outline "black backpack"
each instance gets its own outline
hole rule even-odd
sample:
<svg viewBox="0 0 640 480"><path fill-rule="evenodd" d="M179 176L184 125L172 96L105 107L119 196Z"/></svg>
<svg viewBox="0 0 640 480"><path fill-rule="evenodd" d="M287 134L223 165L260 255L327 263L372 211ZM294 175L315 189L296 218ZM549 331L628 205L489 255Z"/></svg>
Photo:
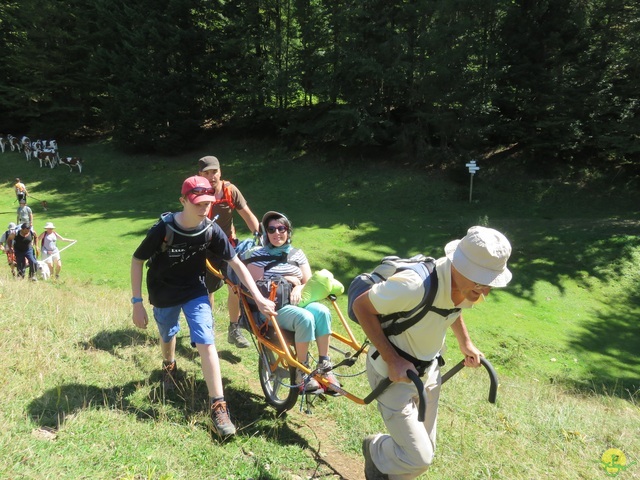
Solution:
<svg viewBox="0 0 640 480"><path fill-rule="evenodd" d="M419 274L424 283L424 296L417 306L410 310L386 315L378 315L383 326L383 330L386 336L398 335L417 323L430 311L445 317L460 310L459 308L449 309L441 309L433 306L433 302L438 289L438 279L435 267L435 259L421 255L405 259L395 256L390 256L383 258L378 266L370 273L364 273L355 277L348 289L348 315L350 319L359 323L353 311L353 302L362 294L370 289L372 285L386 280L397 272L408 270L412 270Z"/></svg>
<svg viewBox="0 0 640 480"><path fill-rule="evenodd" d="M359 322L353 311L353 302L361 295L370 289L372 285L386 280L396 273L405 270L412 270L419 274L424 283L424 296L417 306L410 310L384 315L378 315L384 333L388 337L400 334L416 324L425 317L428 312L432 311L444 317L461 310L459 308L449 309L442 309L432 306L438 289L438 279L435 267L435 259L421 255L417 255L408 259L404 259L396 256L390 256L383 258L380 264L370 273L364 273L355 277L348 289L348 317L357 323ZM407 353L392 343L398 354L414 364L421 377L432 362L420 360ZM437 360L440 366L445 365L442 357L438 356ZM377 350L373 355L374 359L380 354Z"/></svg>
<svg viewBox="0 0 640 480"><path fill-rule="evenodd" d="M176 233L175 226L174 213L170 212L161 214L160 219L165 225L165 235L162 243L158 250L157 250L147 262L147 267L151 264L157 256L166 252L173 244L174 234ZM177 232L183 236L200 236L205 230L205 244L209 243L213 236L212 228L215 221L205 218L205 225L203 229L191 234L186 234L183 232Z"/></svg>

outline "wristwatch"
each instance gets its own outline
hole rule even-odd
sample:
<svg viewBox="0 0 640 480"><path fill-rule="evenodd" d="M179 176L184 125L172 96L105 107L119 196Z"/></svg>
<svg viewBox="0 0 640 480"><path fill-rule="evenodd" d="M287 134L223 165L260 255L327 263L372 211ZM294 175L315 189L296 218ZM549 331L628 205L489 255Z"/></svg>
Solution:
<svg viewBox="0 0 640 480"><path fill-rule="evenodd" d="M133 297L132 296L131 301L132 304L141 303L143 302L143 299L139 297Z"/></svg>

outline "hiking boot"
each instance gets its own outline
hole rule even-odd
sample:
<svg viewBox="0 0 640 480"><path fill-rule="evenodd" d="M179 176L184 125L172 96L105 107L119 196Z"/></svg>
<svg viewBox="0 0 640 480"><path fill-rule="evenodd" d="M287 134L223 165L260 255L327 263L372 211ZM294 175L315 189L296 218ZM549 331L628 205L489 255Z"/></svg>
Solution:
<svg viewBox="0 0 640 480"><path fill-rule="evenodd" d="M373 461L371 457L370 450L370 445L377 436L378 435L369 435L363 439L362 450L365 462L364 469L365 476L366 480L388 480L388 475L384 474L378 470Z"/></svg>
<svg viewBox="0 0 640 480"><path fill-rule="evenodd" d="M339 388L341 385L332 370L333 366L330 360L326 359L317 362L316 368L319 372L323 378L327 379L328 382L334 385ZM338 394L338 392L334 390L330 387L325 387L323 384L322 387L329 394Z"/></svg>
<svg viewBox="0 0 640 480"><path fill-rule="evenodd" d="M218 434L222 437L233 435L236 433L236 429L229 417L229 411L226 402L223 400L219 400L212 404L211 405L211 410L210 414L212 419L213 425Z"/></svg>
<svg viewBox="0 0 640 480"><path fill-rule="evenodd" d="M162 384L165 392L175 390L177 382L177 368L175 360L170 363L163 362L162 373Z"/></svg>
<svg viewBox="0 0 640 480"><path fill-rule="evenodd" d="M305 373L302 370L298 369L296 371L296 384L301 392L314 392L322 389L322 388L318 381L311 377L307 377Z"/></svg>
<svg viewBox="0 0 640 480"><path fill-rule="evenodd" d="M228 343L232 344L239 348L246 348L250 346L250 342L245 338L241 330L239 323L230 323L228 330L228 338L227 336Z"/></svg>

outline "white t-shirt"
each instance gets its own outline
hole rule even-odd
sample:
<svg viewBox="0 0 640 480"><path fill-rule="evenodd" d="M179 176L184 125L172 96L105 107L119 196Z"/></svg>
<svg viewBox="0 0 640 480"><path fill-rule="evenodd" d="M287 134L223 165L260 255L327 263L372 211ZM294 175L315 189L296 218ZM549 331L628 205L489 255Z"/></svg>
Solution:
<svg viewBox="0 0 640 480"><path fill-rule="evenodd" d="M440 352L444 353L445 341L447 330L456 320L460 316L460 312L454 312L444 317L430 310L425 317L413 326L398 335L389 337L390 342L407 353L418 359L426 361L434 359ZM381 314L390 314L401 311L407 311L417 306L424 296L424 283L419 274L411 270L404 270L392 276L385 281L373 285L368 294L373 307ZM441 309L468 308L473 306L472 302L466 300L458 305L454 305L451 299L451 261L444 256L436 261L436 268L438 279L438 290L434 299L433 306ZM377 350L373 346L369 351L369 356L378 373L383 376L388 376L388 370L386 362L379 355L374 359L370 356Z"/></svg>
<svg viewBox="0 0 640 480"><path fill-rule="evenodd" d="M48 254L55 253L58 251L57 244L57 237L54 231L53 233L47 234L45 235L44 240L43 250L47 251Z"/></svg>

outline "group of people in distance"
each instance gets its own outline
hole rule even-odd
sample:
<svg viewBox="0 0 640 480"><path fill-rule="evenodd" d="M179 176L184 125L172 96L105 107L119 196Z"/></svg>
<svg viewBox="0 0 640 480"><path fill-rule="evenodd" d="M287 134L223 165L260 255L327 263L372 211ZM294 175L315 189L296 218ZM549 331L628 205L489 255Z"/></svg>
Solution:
<svg viewBox="0 0 640 480"><path fill-rule="evenodd" d="M16 178L15 191L16 199L19 203L16 213L16 223L10 221L6 230L0 237L0 250L6 253L8 263L14 277L25 278L27 266L29 270L29 279L37 281L37 266L39 253L48 272L55 278L59 278L62 265L59 249L57 245L57 241L70 242L75 242L75 240L65 238L55 231L56 227L52 222L47 222L44 226L44 232L39 236L34 229L34 219L32 210L27 204L28 190L19 178Z"/></svg>
<svg viewBox="0 0 640 480"><path fill-rule="evenodd" d="M146 281L149 301L159 333L163 362L162 386L166 389L175 388L177 375L175 350L181 310L187 320L192 344L199 352L210 401L210 413L215 431L224 438L236 433L225 399L213 330L212 295L222 284L217 277L210 277L205 266L207 258L214 263L226 262L253 297L260 312L275 319L282 328L293 331L298 361L308 365L310 342L317 343L318 362L331 384L340 385L331 371L331 361L328 354L331 331L331 315L327 307L315 301L299 307L302 290L312 275L307 255L292 246L292 223L285 215L276 211L268 211L259 222L236 187L222 180L219 161L214 156L200 158L198 174L184 180L179 199L183 210L173 213L171 223L164 218L154 224L133 254L131 263L132 319L137 328L147 328L149 320L142 296L143 266L147 261ZM381 327L379 316L409 311L421 302L426 293L427 284L414 269L401 270L357 297L353 303L353 310L371 343L367 356L367 375L372 389L387 377L393 382L376 400L389 434L368 435L362 443L366 479L373 480L415 478L428 469L434 457L440 378L441 355L449 327L454 332L467 367L480 367L483 354L472 342L460 311L483 301L493 288L506 286L511 279L507 264L512 246L503 234L488 227L471 227L463 238L446 244L445 255L436 261L434 271L439 280L432 307L419 322L395 336L387 337ZM234 250L238 242L233 223L233 210L237 210L252 233L262 235L262 248L251 252L251 256L282 258L279 262L259 261L243 263ZM255 281L276 276L293 284L288 303L277 310L275 303L261 295ZM230 320L227 340L239 348L248 344L238 327L239 311L238 299L229 291L228 307ZM407 376L410 370L423 377L427 409L424 422L418 421L417 392ZM297 387L306 392L319 387L299 372ZM173 232L171 243L166 240L168 228Z"/></svg>
<svg viewBox="0 0 640 480"><path fill-rule="evenodd" d="M0 250L6 253L8 263L14 277L25 278L26 269L29 268L29 280L37 281L38 259L39 252L48 272L57 279L60 274L62 266L60 251L57 245L57 241L75 242L75 240L65 238L55 231L55 225L51 222L47 222L44 227L44 232L39 236L33 229L31 223L25 222L19 225L12 222L7 225L7 229L0 237Z"/></svg>

